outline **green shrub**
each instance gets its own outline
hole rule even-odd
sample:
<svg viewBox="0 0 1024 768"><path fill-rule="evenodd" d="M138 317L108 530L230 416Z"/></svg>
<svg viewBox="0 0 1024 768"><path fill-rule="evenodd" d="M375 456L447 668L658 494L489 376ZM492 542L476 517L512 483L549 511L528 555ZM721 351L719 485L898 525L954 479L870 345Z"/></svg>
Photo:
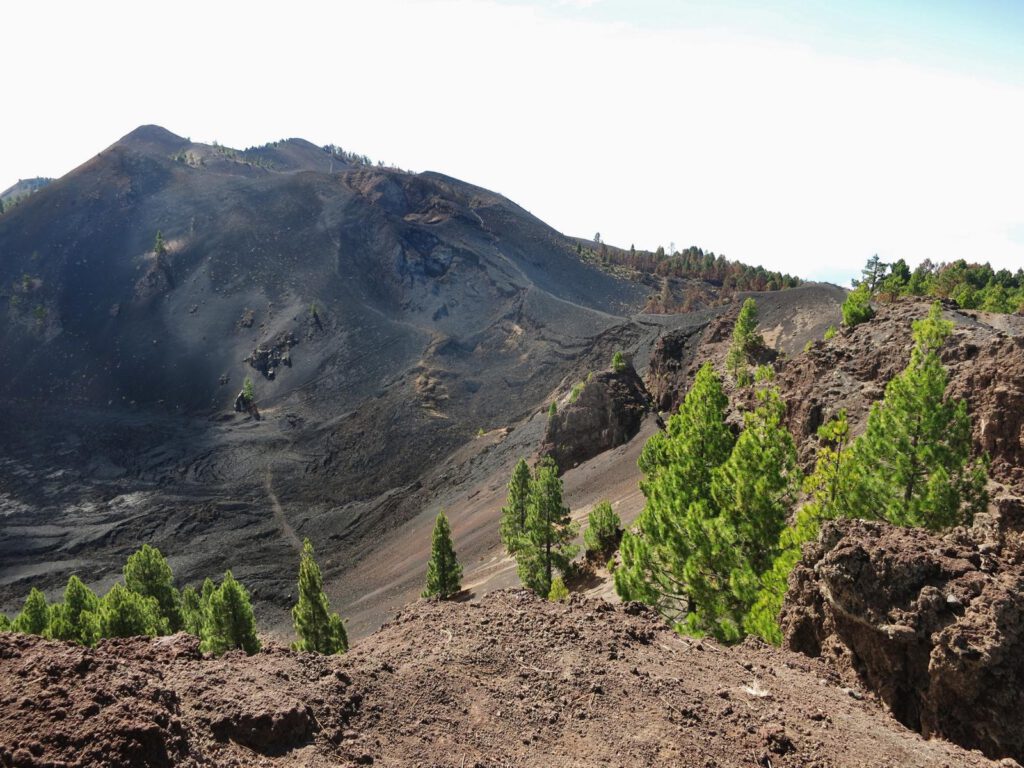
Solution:
<svg viewBox="0 0 1024 768"><path fill-rule="evenodd" d="M563 578L560 576L555 576L552 581L550 590L548 594L548 600L555 602L559 602L563 601L569 597L569 591L564 582Z"/></svg>
<svg viewBox="0 0 1024 768"><path fill-rule="evenodd" d="M587 527L584 533L584 540L585 550L588 556L601 561L606 560L614 551L618 545L621 534L621 520L608 501L603 501L594 507L589 514Z"/></svg>
<svg viewBox="0 0 1024 768"><path fill-rule="evenodd" d="M243 398L248 405L251 405L254 401L255 397L254 392L254 385L252 379L248 376L246 376L243 383L242 394Z"/></svg>
<svg viewBox="0 0 1024 768"><path fill-rule="evenodd" d="M849 327L853 327L870 319L875 315L870 303L870 294L865 284L862 283L859 287L849 293L842 307L843 324Z"/></svg>

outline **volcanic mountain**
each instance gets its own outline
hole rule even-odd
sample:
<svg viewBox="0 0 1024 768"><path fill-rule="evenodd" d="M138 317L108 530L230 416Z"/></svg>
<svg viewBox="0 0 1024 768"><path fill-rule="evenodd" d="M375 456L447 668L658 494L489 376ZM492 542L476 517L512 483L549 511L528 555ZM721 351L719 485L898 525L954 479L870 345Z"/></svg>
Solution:
<svg viewBox="0 0 1024 768"><path fill-rule="evenodd" d="M0 539L0 603L12 610L32 583L54 588L76 571L98 588L109 586L126 554L145 540L162 548L185 583L232 568L273 616L283 618L293 584L296 549L308 535L322 553L330 590L343 607L368 599L374 610L352 624L357 635L380 624L381 589L408 597L426 554L396 545L392 533L417 516L426 521L440 507L491 499L458 533L471 555L487 556L496 541L493 515L510 463L540 448L547 405L621 349L642 372L658 339L668 331L703 327L722 307L686 314L642 314L652 286L590 264L580 256L580 241L561 235L507 198L438 173L407 173L295 138L244 151L191 142L154 125L138 128L63 178L44 186L0 218L0 354L7 364L0 386L0 508L6 520ZM762 320L779 328L778 346L793 352L836 320L840 289L810 286L764 296ZM247 376L254 380L255 409L237 414L232 407ZM380 572L382 558L400 565L400 574Z"/></svg>

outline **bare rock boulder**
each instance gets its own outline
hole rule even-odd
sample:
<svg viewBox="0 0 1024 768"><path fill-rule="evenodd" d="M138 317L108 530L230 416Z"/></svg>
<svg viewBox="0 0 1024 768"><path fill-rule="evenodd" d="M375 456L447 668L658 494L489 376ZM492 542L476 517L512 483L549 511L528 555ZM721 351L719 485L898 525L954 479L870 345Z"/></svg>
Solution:
<svg viewBox="0 0 1024 768"><path fill-rule="evenodd" d="M627 365L624 370L597 372L584 386L577 399L550 418L547 427L542 452L554 458L560 470L564 471L605 451L619 446L627 442L639 432L645 414L650 410L650 399L643 382L631 365Z"/></svg>

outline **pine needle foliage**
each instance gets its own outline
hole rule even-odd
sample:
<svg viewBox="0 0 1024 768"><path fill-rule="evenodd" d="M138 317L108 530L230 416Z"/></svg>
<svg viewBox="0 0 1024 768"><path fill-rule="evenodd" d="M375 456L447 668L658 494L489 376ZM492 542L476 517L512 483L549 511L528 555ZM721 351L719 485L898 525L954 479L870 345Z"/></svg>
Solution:
<svg viewBox="0 0 1024 768"><path fill-rule="evenodd" d="M292 610L293 624L298 639L292 646L295 650L316 652L328 655L342 653L348 650L348 639L344 624L338 613L331 613L328 599L323 589L322 573L315 559L312 545L307 538L304 542L299 569L298 586L299 598Z"/></svg>
<svg viewBox="0 0 1024 768"><path fill-rule="evenodd" d="M47 628L49 620L49 607L44 593L37 588L32 588L24 603L22 610L13 621L13 631L29 634L43 635Z"/></svg>
<svg viewBox="0 0 1024 768"><path fill-rule="evenodd" d="M746 385L750 383L747 367L752 360L753 356L764 344L763 338L757 333L758 319L758 311L755 299L747 298L742 306L733 329L731 345L727 355L726 362L728 371L739 384Z"/></svg>
<svg viewBox="0 0 1024 768"><path fill-rule="evenodd" d="M745 629L776 645L781 643L782 638L778 620L787 588L789 574L801 556L803 545L817 538L822 520L851 516L852 510L849 505L853 474L849 451L850 437L846 411L840 411L834 418L819 428L817 434L819 443L814 471L804 481L803 491L807 496L807 502L798 510L793 524L786 527L780 535L779 544L771 569L762 575L760 591L744 622Z"/></svg>
<svg viewBox="0 0 1024 768"><path fill-rule="evenodd" d="M927 318L914 322L913 335L915 344L908 367L888 383L883 400L872 406L865 433L854 445L854 460L858 473L851 502L858 517L885 519L894 524L939 530L959 524L970 524L974 514L986 507L987 457L972 461L971 424L965 401L946 397L948 374L937 353L952 331L952 323L943 319L940 304L934 303Z"/></svg>
<svg viewBox="0 0 1024 768"><path fill-rule="evenodd" d="M871 319L875 314L871 304L871 294L866 283L861 283L857 288L848 294L842 306L843 324L848 327L853 327Z"/></svg>
<svg viewBox="0 0 1024 768"><path fill-rule="evenodd" d="M201 647L205 651L219 654L231 649L241 649L251 656L261 648L256 635L255 621L250 598L247 589L233 577L232 572L228 570L218 588L210 595Z"/></svg>
<svg viewBox="0 0 1024 768"><path fill-rule="evenodd" d="M159 607L160 614L167 623L172 633L181 630L180 597L173 583L173 573L166 559L158 549L145 543L138 551L129 556L123 568L125 586L131 591L144 597L151 597L155 599Z"/></svg>
<svg viewBox="0 0 1024 768"><path fill-rule="evenodd" d="M577 526L572 524L568 508L564 506L562 498L562 482L558 475L557 466L549 456L540 461L530 484L526 507L526 519L524 533L516 552L517 571L522 583L537 595L546 596L550 593L553 578L556 570L564 574L568 571L578 549L572 542L577 533Z"/></svg>
<svg viewBox="0 0 1024 768"><path fill-rule="evenodd" d="M501 540L506 552L511 555L515 555L520 545L525 532L526 520L526 508L532 476L528 465L525 460L521 458L514 467L508 486L508 493L506 505L502 509L499 530Z"/></svg>
<svg viewBox="0 0 1024 768"><path fill-rule="evenodd" d="M570 593L562 577L557 575L553 578L551 587L547 597L548 600L554 602L560 602L568 599Z"/></svg>
<svg viewBox="0 0 1024 768"><path fill-rule="evenodd" d="M600 562L606 562L618 545L621 535L621 520L608 501L602 501L593 508L588 515L588 523L584 533L584 545L586 553Z"/></svg>
<svg viewBox="0 0 1024 768"><path fill-rule="evenodd" d="M694 635L709 634L726 643L742 640L744 619L758 597L761 577L773 564L780 536L801 481L792 437L782 424L785 408L774 386L766 386L757 392L757 407L745 415L743 429L727 461L716 470L712 479L712 504L700 504L687 529L697 544L686 565L685 572L693 609L686 617L685 629Z"/></svg>
<svg viewBox="0 0 1024 768"><path fill-rule="evenodd" d="M426 585L421 597L438 597L442 599L449 599L461 590L462 567L458 562L453 545L450 524L443 510L437 516L433 529L431 553L427 568Z"/></svg>
<svg viewBox="0 0 1024 768"><path fill-rule="evenodd" d="M201 637L205 620L205 613L208 607L208 600L204 603L198 591L193 586L186 586L181 593L181 603L182 629L193 636Z"/></svg>
<svg viewBox="0 0 1024 768"><path fill-rule="evenodd" d="M616 590L623 599L640 601L655 606L671 623L680 620L692 608L684 573L684 565L692 550L692 541L684 524L692 508L702 500L710 498L712 472L727 460L734 444L734 437L725 423L725 413L728 403L721 381L709 362L705 363L698 372L692 385L676 413L669 418L665 431L656 433L646 443L637 464L645 476L639 484L647 502L637 521L637 531L624 533L620 546L622 564L614 573Z"/></svg>
<svg viewBox="0 0 1024 768"><path fill-rule="evenodd" d="M669 419L666 432L650 439L641 456L640 467L646 476L640 485L648 501L638 520L637 534L625 533L620 549L623 565L614 572L616 588L623 599L641 600L655 606L678 629L694 635L711 634L725 643L742 639L744 618L758 596L761 575L772 566L779 538L799 482L795 446L782 421L785 409L767 371L758 370L757 408L745 415L743 431L735 441L725 422L726 401L721 381L708 364L700 370L678 413Z"/></svg>
<svg viewBox="0 0 1024 768"><path fill-rule="evenodd" d="M99 608L99 626L100 636L105 638L118 637L151 636L166 634L167 626L160 613L160 608L155 598L145 596L128 589L120 583L115 583L101 601Z"/></svg>
<svg viewBox="0 0 1024 768"><path fill-rule="evenodd" d="M254 403L255 399L254 385L251 377L246 376L243 382L242 395L243 399L247 405L251 405Z"/></svg>
<svg viewBox="0 0 1024 768"><path fill-rule="evenodd" d="M71 575L65 588L63 602L51 606L49 620L46 634L49 638L74 642L89 646L93 645L99 636L99 599L92 591L77 575Z"/></svg>

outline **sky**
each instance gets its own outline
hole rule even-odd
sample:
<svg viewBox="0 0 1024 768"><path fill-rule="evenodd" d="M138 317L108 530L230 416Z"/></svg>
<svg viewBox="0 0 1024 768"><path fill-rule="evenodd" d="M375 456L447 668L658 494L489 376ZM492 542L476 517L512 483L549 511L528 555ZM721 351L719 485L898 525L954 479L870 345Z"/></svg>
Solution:
<svg viewBox="0 0 1024 768"><path fill-rule="evenodd" d="M821 3L793 0L373 0L369 2L98 2L18 3L5 10L0 40L5 62L0 158L0 190L21 177L61 176L140 124L156 123L193 140L245 147L290 136L333 144L416 171L439 171L503 193L563 233L646 249L695 245L728 257L809 278L846 283L875 252L885 261L962 258L1024 268L1024 6L1020 0L869 0Z"/></svg>

